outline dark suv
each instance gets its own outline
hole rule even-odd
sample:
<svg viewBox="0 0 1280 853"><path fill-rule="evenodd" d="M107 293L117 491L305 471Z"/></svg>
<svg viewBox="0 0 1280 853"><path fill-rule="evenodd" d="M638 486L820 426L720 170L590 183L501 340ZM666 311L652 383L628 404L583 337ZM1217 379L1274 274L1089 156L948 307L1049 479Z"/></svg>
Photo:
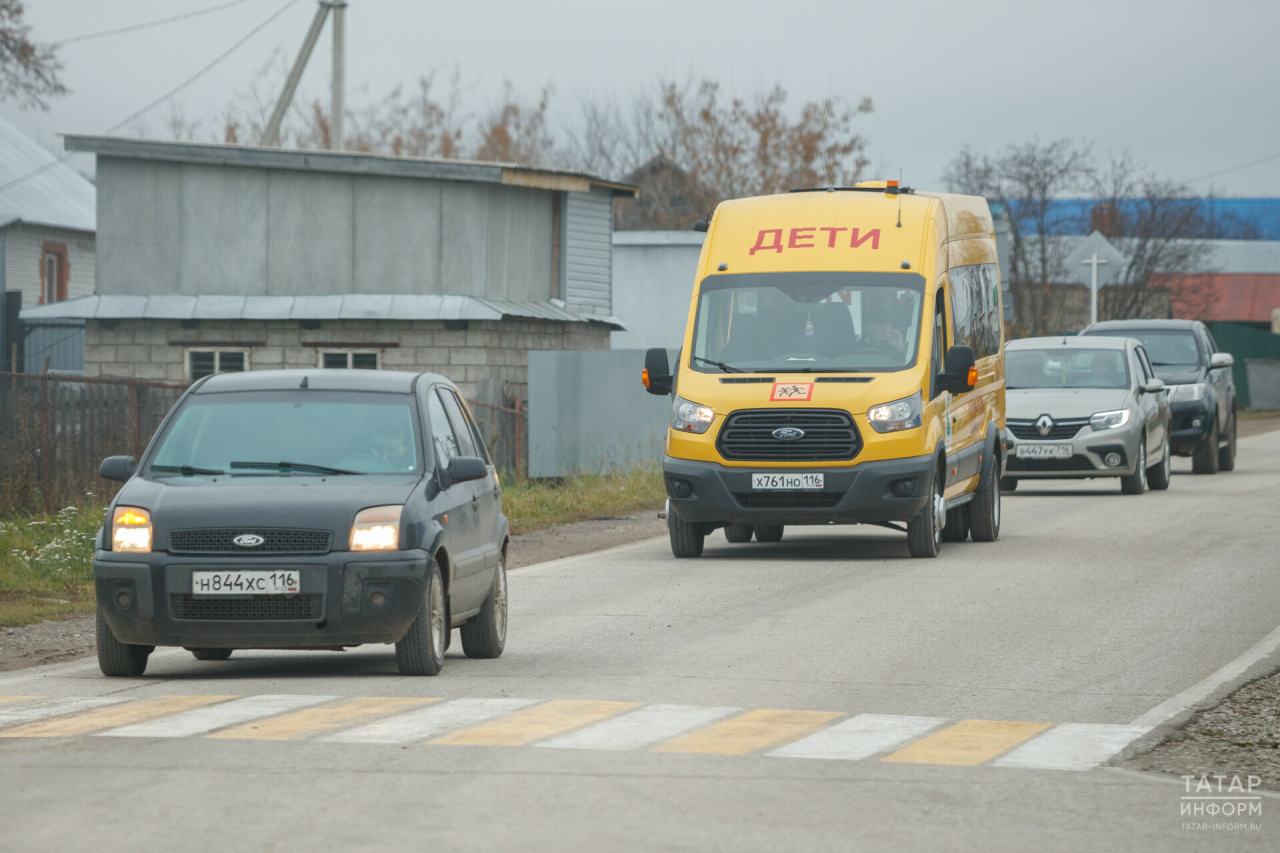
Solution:
<svg viewBox="0 0 1280 853"><path fill-rule="evenodd" d="M340 649L367 643L395 643L398 666L404 674L434 675L440 671L453 627L460 627L464 652L470 657L497 658L505 645L507 602L505 555L509 533L495 471L468 408L449 379L432 374L314 369L217 374L195 383L168 413L139 463L131 457L108 457L99 474L125 482L108 510L95 555L98 657L104 675L140 676L155 645L186 647L200 660L225 660L237 648Z"/></svg>
<svg viewBox="0 0 1280 853"><path fill-rule="evenodd" d="M1158 376L1168 386L1172 423L1171 442L1175 454L1193 457L1194 473L1207 474L1233 470L1236 450L1236 394L1232 375L1233 355L1219 351L1211 333L1202 322L1189 320L1115 320L1091 324L1080 334L1136 338L1142 343Z"/></svg>

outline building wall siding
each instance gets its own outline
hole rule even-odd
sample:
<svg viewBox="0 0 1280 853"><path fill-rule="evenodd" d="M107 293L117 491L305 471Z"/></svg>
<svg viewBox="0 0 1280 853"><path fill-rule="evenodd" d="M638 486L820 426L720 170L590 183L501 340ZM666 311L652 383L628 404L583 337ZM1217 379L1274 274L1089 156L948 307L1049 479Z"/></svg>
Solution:
<svg viewBox="0 0 1280 853"><path fill-rule="evenodd" d="M682 343L701 250L701 245L687 243L681 244L613 245L613 274L614 314L628 329L611 333L613 349L647 349L651 347L679 348Z"/></svg>
<svg viewBox="0 0 1280 853"><path fill-rule="evenodd" d="M611 274L612 258L612 194L603 188L594 188L590 193L566 193L565 216L565 257L566 301L572 309L580 313L606 316L612 314Z"/></svg>
<svg viewBox="0 0 1280 853"><path fill-rule="evenodd" d="M45 240L59 242L66 246L69 271L67 286L67 299L94 294L95 284L95 241L94 234L19 224L4 230L4 289L22 291L22 308L30 308L39 305L41 286L41 262Z"/></svg>

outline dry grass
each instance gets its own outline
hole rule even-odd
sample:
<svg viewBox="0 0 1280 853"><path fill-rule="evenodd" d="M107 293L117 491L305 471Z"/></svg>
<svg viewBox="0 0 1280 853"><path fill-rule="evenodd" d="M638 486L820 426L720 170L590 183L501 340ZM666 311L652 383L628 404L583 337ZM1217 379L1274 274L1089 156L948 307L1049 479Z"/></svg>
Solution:
<svg viewBox="0 0 1280 853"><path fill-rule="evenodd" d="M622 516L638 511L662 508L666 495L660 466L654 465L623 472L594 475L587 474L551 480L527 480L503 485L503 508L510 521L513 533L525 533L555 525L602 517Z"/></svg>
<svg viewBox="0 0 1280 853"><path fill-rule="evenodd" d="M81 614L92 608L94 600L92 564L95 537L103 516L103 507L95 505L80 507L68 507L52 517L11 517L0 522L0 627L11 627Z"/></svg>

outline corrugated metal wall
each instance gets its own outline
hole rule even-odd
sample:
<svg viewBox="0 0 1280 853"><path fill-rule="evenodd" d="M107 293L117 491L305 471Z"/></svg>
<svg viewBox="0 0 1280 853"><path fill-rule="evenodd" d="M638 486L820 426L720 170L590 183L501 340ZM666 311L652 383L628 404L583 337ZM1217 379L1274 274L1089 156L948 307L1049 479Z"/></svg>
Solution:
<svg viewBox="0 0 1280 853"><path fill-rule="evenodd" d="M28 373L38 373L42 371L45 357L49 359L51 372L82 374L84 369L84 325L82 321L46 321L40 324L23 324L26 333L24 347L24 370Z"/></svg>
<svg viewBox="0 0 1280 853"><path fill-rule="evenodd" d="M621 231L613 235L613 314L626 325L627 331L612 332L611 341L614 349L643 349L660 346L675 348L681 346L704 234L692 231Z"/></svg>
<svg viewBox="0 0 1280 853"><path fill-rule="evenodd" d="M573 311L606 316L612 314L611 274L612 258L612 192L598 187L587 193L571 192L565 194L564 222L565 282L565 299Z"/></svg>
<svg viewBox="0 0 1280 853"><path fill-rule="evenodd" d="M1245 362L1250 359L1280 359L1280 335L1273 334L1262 324L1253 324L1216 321L1207 323L1220 350L1230 353L1234 356L1233 376L1239 405L1244 408L1261 408L1252 399L1249 372Z"/></svg>

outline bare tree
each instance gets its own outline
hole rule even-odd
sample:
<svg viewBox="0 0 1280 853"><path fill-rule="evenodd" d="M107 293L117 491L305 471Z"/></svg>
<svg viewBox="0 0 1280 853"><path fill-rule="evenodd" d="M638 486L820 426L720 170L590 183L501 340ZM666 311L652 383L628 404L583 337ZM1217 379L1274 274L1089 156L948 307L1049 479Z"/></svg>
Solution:
<svg viewBox="0 0 1280 853"><path fill-rule="evenodd" d="M31 27L24 23L24 4L19 0L0 0L0 101L19 100L22 108L48 109L49 99L64 95L67 91L59 76L64 67L54 46L32 42L30 36Z"/></svg>
<svg viewBox="0 0 1280 853"><path fill-rule="evenodd" d="M555 142L547 128L547 112L554 89L549 85L544 87L535 105L523 104L516 95L512 85L508 80L504 85L502 100L481 121L479 127L479 140L473 159L538 167L545 165L555 156Z"/></svg>

